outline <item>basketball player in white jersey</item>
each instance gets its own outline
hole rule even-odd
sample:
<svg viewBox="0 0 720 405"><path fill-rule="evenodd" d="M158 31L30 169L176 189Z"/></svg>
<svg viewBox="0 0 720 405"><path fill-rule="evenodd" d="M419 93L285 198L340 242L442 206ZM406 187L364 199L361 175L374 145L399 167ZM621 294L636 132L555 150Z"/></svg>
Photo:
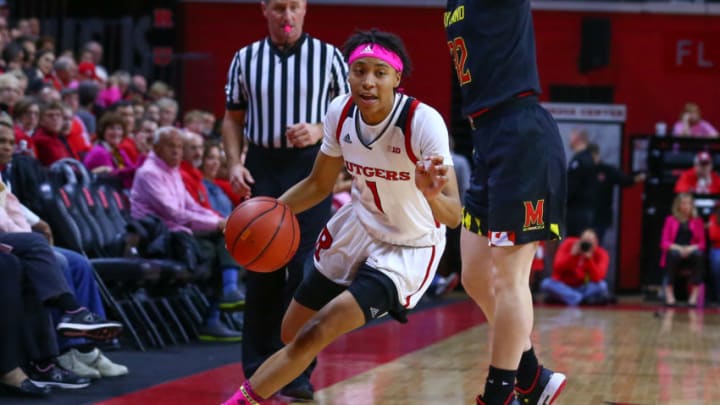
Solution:
<svg viewBox="0 0 720 405"><path fill-rule="evenodd" d="M410 70L410 62L401 39L392 34L373 30L354 34L343 47L350 69L349 82L352 94L339 97L332 102L324 122L324 139L311 174L280 197L296 213L309 209L332 192L335 181L344 167L353 177L352 200L334 215L318 238L314 258L315 269L307 275L297 291L283 322L282 336L287 345L268 359L256 372L224 405L260 404L301 373L321 350L340 336L386 314L405 323L407 311L415 306L431 282L445 246L445 226L458 227L461 217L461 205L450 153L447 129L440 114L433 108L396 91L404 74Z"/></svg>

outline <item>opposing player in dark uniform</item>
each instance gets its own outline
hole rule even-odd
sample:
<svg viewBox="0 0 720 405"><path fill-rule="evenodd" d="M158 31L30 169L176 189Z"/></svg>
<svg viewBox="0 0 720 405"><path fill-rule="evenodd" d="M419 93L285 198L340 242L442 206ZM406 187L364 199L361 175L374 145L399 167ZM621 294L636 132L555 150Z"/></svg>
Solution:
<svg viewBox="0 0 720 405"><path fill-rule="evenodd" d="M530 340L533 321L532 299L528 283L531 265L539 241L560 238L564 225L566 189L566 163L562 141L553 118L537 102L540 89L535 56L535 41L529 0L448 0L444 19L450 52L454 59L462 96L462 114L468 117L473 130L473 172L471 185L466 195L461 240L463 286L483 310L493 330L490 367L483 395L477 398L477 404L547 404L552 402L564 386L566 377L539 365Z"/></svg>

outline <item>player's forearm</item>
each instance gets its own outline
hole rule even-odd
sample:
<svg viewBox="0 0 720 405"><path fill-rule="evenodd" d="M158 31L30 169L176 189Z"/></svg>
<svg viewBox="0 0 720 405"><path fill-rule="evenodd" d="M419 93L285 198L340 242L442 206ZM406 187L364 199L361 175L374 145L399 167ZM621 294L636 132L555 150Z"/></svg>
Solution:
<svg viewBox="0 0 720 405"><path fill-rule="evenodd" d="M241 158L245 143L245 139L243 135L243 127L233 120L225 116L222 123L221 130L223 143L228 165L232 166L232 165L242 162Z"/></svg>
<svg viewBox="0 0 720 405"><path fill-rule="evenodd" d="M328 188L321 185L317 182L312 181L310 178L306 178L293 186L280 196L278 199L284 202L290 207L294 214L297 214L307 210L318 204L332 192L332 188Z"/></svg>
<svg viewBox="0 0 720 405"><path fill-rule="evenodd" d="M428 199L434 218L438 221L452 228L456 228L461 222L462 208L458 199L450 197L444 194L440 194L432 199Z"/></svg>

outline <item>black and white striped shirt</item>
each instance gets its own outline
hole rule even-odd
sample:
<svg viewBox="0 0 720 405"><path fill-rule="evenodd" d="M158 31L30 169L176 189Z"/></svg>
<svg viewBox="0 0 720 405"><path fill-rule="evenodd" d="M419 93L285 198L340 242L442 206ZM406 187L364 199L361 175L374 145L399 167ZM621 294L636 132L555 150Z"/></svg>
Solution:
<svg viewBox="0 0 720 405"><path fill-rule="evenodd" d="M245 136L253 144L268 148L293 148L285 136L286 126L302 122L313 123L322 122L330 102L334 98L349 92L347 80L348 68L341 53L336 47L307 35L303 34L296 44L285 52L273 45L268 37L240 49L235 55L230 66L225 90L226 96L226 109L231 110L246 110Z"/></svg>

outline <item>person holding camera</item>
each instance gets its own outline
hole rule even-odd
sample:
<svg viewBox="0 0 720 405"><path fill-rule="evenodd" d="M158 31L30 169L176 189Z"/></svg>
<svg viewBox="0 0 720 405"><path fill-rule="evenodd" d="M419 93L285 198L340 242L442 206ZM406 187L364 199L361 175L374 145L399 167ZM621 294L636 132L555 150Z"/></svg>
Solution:
<svg viewBox="0 0 720 405"><path fill-rule="evenodd" d="M583 231L579 237L567 237L561 244L555 256L552 277L544 279L541 284L541 291L545 293L548 299L561 302L573 306L583 303L588 304L602 304L608 302L610 297L606 281L604 280L608 270L609 258L607 251L598 245L598 239L596 234L593 230L588 228Z"/></svg>

